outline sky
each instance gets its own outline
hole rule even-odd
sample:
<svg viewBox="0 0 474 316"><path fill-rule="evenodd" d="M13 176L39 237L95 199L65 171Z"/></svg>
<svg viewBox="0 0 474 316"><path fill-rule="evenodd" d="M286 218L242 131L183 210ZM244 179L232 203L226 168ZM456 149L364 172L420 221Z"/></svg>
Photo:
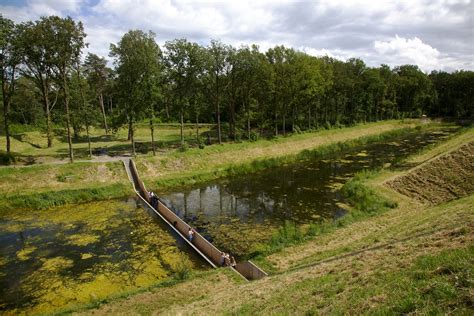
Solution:
<svg viewBox="0 0 474 316"><path fill-rule="evenodd" d="M474 70L474 0L410 0L404 1L368 0L266 0L191 1L171 0L0 0L0 14L19 23L49 15L68 16L83 22L89 45L86 51L108 58L110 43L117 43L126 32L132 29L151 30L156 34L156 41L162 46L166 41L182 38L207 46L212 38L236 46L257 44L262 52L277 45L284 45L317 56L328 56L343 60L360 57L368 66L376 67L384 63L392 67L405 64L416 64L425 72L439 70L451 72L457 70Z"/></svg>

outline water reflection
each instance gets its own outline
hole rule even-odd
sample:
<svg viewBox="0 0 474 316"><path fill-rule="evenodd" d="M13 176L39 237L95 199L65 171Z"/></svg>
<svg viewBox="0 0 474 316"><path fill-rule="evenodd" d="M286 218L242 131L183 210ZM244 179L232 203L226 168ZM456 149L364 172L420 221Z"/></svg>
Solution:
<svg viewBox="0 0 474 316"><path fill-rule="evenodd" d="M341 206L343 199L338 189L359 170L388 166L428 145L447 137L453 129L424 131L426 132L415 131L407 136L394 138L384 143L376 143L341 153L327 159L303 161L253 174L240 176L182 189L177 191L159 192L165 202L180 217L191 223L223 249L242 255L249 253L252 243L268 239L273 229L288 220L302 224L329 218L335 218L343 215L345 211ZM262 229L268 233L262 235ZM240 234L231 234L235 231ZM245 246L239 246L243 242Z"/></svg>

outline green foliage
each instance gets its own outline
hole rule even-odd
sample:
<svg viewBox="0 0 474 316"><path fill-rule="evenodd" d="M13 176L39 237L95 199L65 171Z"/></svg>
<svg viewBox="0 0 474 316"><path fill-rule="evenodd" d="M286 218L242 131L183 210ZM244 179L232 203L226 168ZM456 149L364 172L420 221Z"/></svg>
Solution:
<svg viewBox="0 0 474 316"><path fill-rule="evenodd" d="M184 152L188 151L189 147L189 146L188 142L183 142L180 147L179 150L180 152Z"/></svg>
<svg viewBox="0 0 474 316"><path fill-rule="evenodd" d="M15 155L13 153L3 152L5 151L0 151L0 165L10 165L14 163L15 163L16 159Z"/></svg>
<svg viewBox="0 0 474 316"><path fill-rule="evenodd" d="M353 206L355 210L370 214L374 214L382 212L387 209L398 207L397 204L382 197L364 183L369 178L376 174L378 171L364 171L358 173L344 185L341 191L342 193L349 201Z"/></svg>

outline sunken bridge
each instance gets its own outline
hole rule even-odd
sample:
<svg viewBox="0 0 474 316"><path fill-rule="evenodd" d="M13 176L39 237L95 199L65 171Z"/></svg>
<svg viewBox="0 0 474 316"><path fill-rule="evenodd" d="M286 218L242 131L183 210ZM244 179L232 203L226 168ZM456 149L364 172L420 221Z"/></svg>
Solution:
<svg viewBox="0 0 474 316"><path fill-rule="evenodd" d="M214 268L220 267L222 260L222 252L192 227L161 202L159 198L152 203L150 196L143 182L140 178L135 164L132 159L123 160L123 162L129 178L133 184L134 190L138 197L143 208L153 212L164 221L164 223L177 233L178 236L186 243L200 256L210 265ZM268 275L263 270L250 261L244 261L228 267L243 277L247 280L255 280L263 278ZM191 228L194 234L191 242L188 238L188 233Z"/></svg>

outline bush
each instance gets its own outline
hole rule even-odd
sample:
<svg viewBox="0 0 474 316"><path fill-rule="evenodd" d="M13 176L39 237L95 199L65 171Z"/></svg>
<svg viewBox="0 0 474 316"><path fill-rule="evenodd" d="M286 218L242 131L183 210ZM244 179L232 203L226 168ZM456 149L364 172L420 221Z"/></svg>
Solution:
<svg viewBox="0 0 474 316"><path fill-rule="evenodd" d="M183 142L180 147L179 150L181 152L186 152L189 148L189 144L187 142Z"/></svg>
<svg viewBox="0 0 474 316"><path fill-rule="evenodd" d="M397 203L388 200L378 195L375 191L364 184L364 180L368 179L372 175L377 172L373 171L369 172L364 170L363 172L357 173L354 178L353 178L344 185L341 190L342 194L346 197L356 210L369 214L375 214L383 211L387 209L397 207Z"/></svg>
<svg viewBox="0 0 474 316"><path fill-rule="evenodd" d="M16 157L11 153L4 152L0 152L0 165L11 165L11 164L16 162Z"/></svg>

